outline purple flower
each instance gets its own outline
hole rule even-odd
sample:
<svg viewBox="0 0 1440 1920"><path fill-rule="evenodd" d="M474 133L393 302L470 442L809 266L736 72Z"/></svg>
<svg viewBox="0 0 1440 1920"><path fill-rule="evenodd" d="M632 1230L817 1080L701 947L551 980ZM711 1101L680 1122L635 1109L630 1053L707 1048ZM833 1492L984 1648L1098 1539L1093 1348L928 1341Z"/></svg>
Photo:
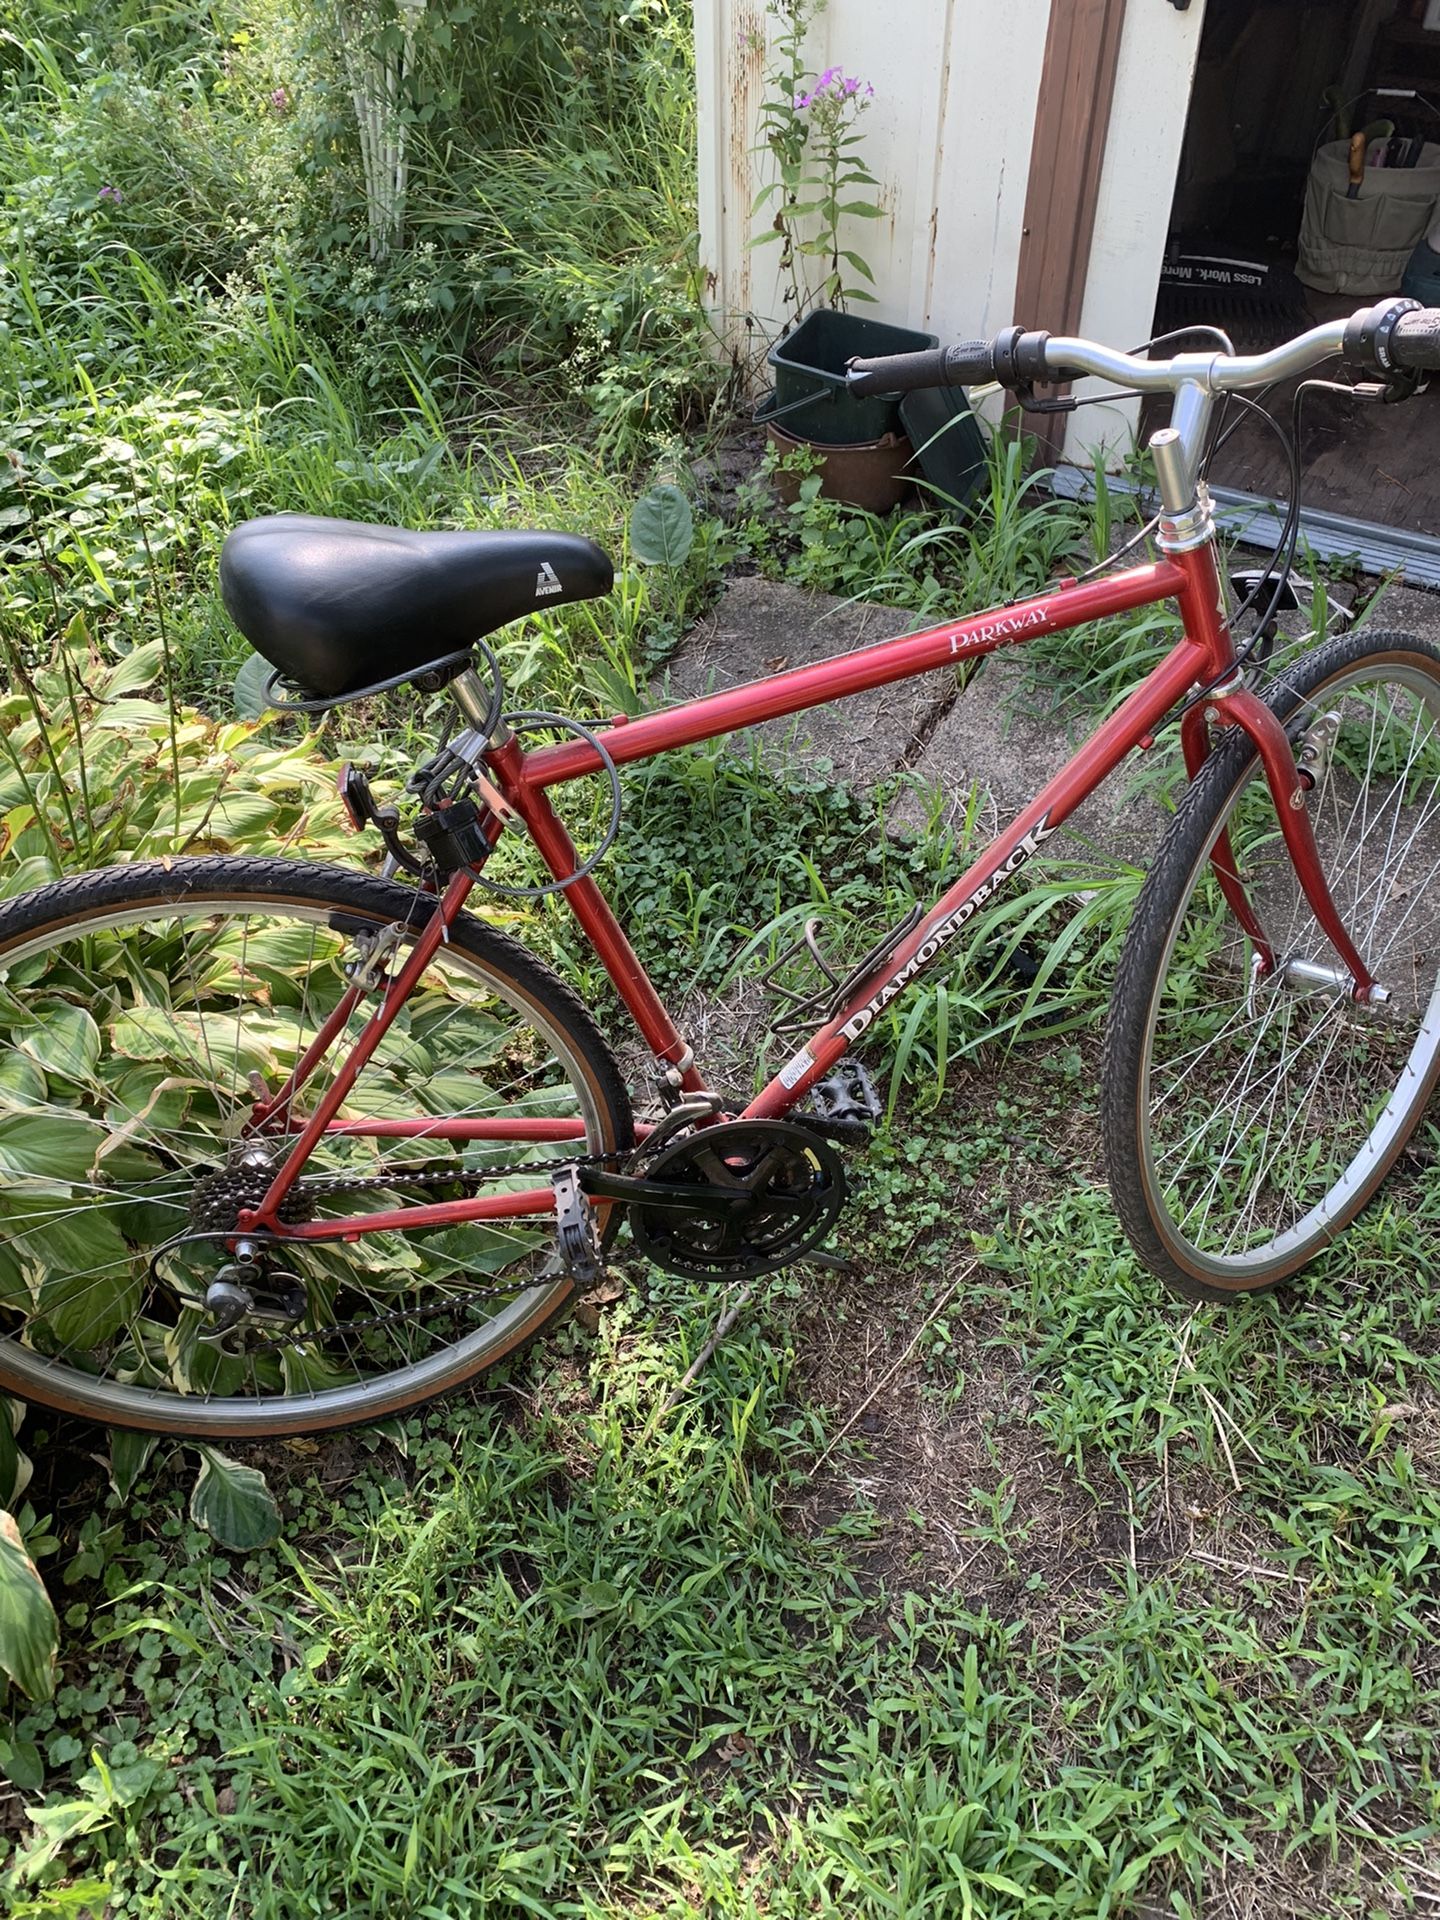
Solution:
<svg viewBox="0 0 1440 1920"><path fill-rule="evenodd" d="M793 95L793 107L798 112L830 101L838 105L858 98L862 93L866 100L874 97L874 87L857 77L846 76L840 67L834 65L819 76L811 90Z"/></svg>
<svg viewBox="0 0 1440 1920"><path fill-rule="evenodd" d="M110 184L103 184L99 190L97 199L117 206L123 202L123 195L120 189Z"/></svg>
<svg viewBox="0 0 1440 1920"><path fill-rule="evenodd" d="M269 96L269 105L277 115L282 115L289 111L291 104L291 100L286 88L282 85L274 89Z"/></svg>

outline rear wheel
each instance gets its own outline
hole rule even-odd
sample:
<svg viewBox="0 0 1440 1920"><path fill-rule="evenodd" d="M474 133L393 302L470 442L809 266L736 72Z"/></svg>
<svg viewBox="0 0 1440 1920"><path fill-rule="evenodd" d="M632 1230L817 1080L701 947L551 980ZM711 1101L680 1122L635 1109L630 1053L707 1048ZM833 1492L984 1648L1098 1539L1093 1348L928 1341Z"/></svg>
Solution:
<svg viewBox="0 0 1440 1920"><path fill-rule="evenodd" d="M1116 1210L1143 1261L1184 1295L1201 1300L1268 1288L1302 1267L1359 1213L1396 1161L1440 1077L1440 651L1408 636L1367 632L1334 640L1294 665L1267 695L1299 754L1313 761L1317 781L1306 802L1331 891L1352 940L1388 996L1383 1005L1357 1005L1340 961L1316 923L1292 867L1263 772L1248 738L1234 728L1221 739L1168 829L1144 887L1121 960L1105 1045L1101 1118ZM1216 883L1211 854L1223 830L1278 965L1267 975Z"/></svg>
<svg viewBox="0 0 1440 1920"><path fill-rule="evenodd" d="M347 973L379 930L429 918L429 896L370 876L294 862L214 858L117 869L50 885L0 910L0 1390L111 1424L201 1436L295 1433L378 1419L482 1375L567 1305L572 1285L542 1271L554 1245L553 1219L388 1232L276 1251L258 1315L218 1338L215 1286L238 1209L258 1204L281 1156L370 1015L376 993L365 993L296 1101L257 1137L252 1122L257 1098L276 1094L350 983ZM342 1121L444 1117L526 1123L526 1139L453 1141L362 1133L323 1137L297 1185L293 1218L325 1218L432 1203L477 1191L545 1186L553 1163L627 1147L633 1138L629 1101L612 1059L582 1004L549 970L510 938L462 915L340 1108Z"/></svg>

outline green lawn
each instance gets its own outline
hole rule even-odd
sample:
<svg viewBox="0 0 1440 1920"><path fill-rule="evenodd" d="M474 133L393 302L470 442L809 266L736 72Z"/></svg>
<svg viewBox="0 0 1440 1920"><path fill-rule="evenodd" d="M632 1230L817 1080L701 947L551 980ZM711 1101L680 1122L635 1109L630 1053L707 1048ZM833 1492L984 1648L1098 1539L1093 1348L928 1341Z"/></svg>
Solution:
<svg viewBox="0 0 1440 1920"><path fill-rule="evenodd" d="M1433 1251L1440 1192L1433 1129L1345 1244L1279 1298L1187 1312L1134 1269L1098 1178L1094 1076L1115 932L1098 918L1035 999L1077 1028L1003 1047L1023 1008L1000 959L1027 918L1042 943L1074 881L1037 876L975 926L979 959L875 1029L877 1080L902 1058L894 1121L852 1164L856 1197L836 1240L854 1270L807 1268L762 1287L690 1393L664 1411L723 1302L621 1259L621 1297L547 1338L480 1393L389 1430L252 1448L284 1515L276 1547L232 1556L188 1517L195 1455L162 1446L124 1504L110 1488L105 1435L29 1415L28 1533L63 1623L60 1690L44 1705L0 1693L7 1914L521 1920L523 1916L1192 1917L1217 1920L1428 1912L1439 1906L1440 1392ZM0 439L0 609L7 734L53 823L0 822L0 894L90 861L171 845L172 747L198 765L180 824L260 845L272 820L313 850L336 826L317 797L347 750L404 773L433 717L397 700L303 738L282 724L243 737L153 711L105 746L105 791L82 792L67 682L45 677L58 645L110 664L152 643L175 695L223 718L243 654L213 591L217 547L236 520L284 506L433 526L560 525L599 537L622 563L617 594L502 636L511 700L595 715L629 703L735 561L837 592L868 584L911 607L998 600L1104 548L1110 508L1050 510L1002 448L987 510L966 539L923 515L880 525L809 500L782 514L752 490L723 524L699 505L696 547L678 575L633 564L624 544L631 504L732 417L695 305L688 24L683 4L435 5L458 51L437 50L413 154L410 240L386 266L369 261L345 94L313 10L281 0L235 11L0 0L0 381L13 398ZM717 747L627 780L627 838L605 874L663 988L719 995L734 951L797 899L888 925L958 857L938 827L905 849L884 841L877 801ZM1108 699L1114 671L1158 636L1132 628L1049 659L1051 677ZM506 921L606 1002L557 912L505 910ZM266 807L214 814L229 751L264 785ZM31 732L31 685L50 723L53 766Z"/></svg>
<svg viewBox="0 0 1440 1920"><path fill-rule="evenodd" d="M1435 1875L1440 1420L1423 1186L1378 1206L1323 1273L1276 1301L1183 1313L1136 1275L1086 1163L1089 1063L1053 1047L1017 1060L1007 1096L989 1075L962 1084L912 1138L876 1146L842 1242L860 1261L854 1276L810 1270L762 1291L689 1396L666 1418L664 1401L702 1342L718 1301L635 1272L594 1335L566 1328L484 1395L409 1422L396 1440L365 1434L251 1450L280 1494L286 1530L277 1550L230 1562L183 1517L178 1448L67 1569L79 1517L104 1496L75 1433L40 1468L60 1481L58 1587L69 1631L63 1691L16 1728L47 1756L54 1806L38 1815L71 1870L102 1876L115 1914L253 1914L1317 1914L1421 1912Z"/></svg>

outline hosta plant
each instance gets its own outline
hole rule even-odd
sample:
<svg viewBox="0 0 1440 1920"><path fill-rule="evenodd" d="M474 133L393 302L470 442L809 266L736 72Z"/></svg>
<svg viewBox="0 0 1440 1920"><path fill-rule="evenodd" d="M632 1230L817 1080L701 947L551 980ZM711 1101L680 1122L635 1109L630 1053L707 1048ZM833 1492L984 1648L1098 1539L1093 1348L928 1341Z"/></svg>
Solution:
<svg viewBox="0 0 1440 1920"><path fill-rule="evenodd" d="M255 722L218 722L192 710L174 709L160 696L165 652L157 642L110 663L91 651L77 626L49 663L37 668L0 642L0 896L14 897L77 870L135 860L285 846L320 858L340 856L347 836L330 768L307 741L285 740ZM144 1200L124 1204L125 1191L154 1180L158 1170L133 1129L114 1125L110 1102L130 1111L137 1081L147 1083L141 1110L205 1098L200 1074L178 1027L147 1017L139 987L123 1019L60 994L39 1001L11 976L0 993L0 1303L42 1310L51 1332L92 1340L119 1336L137 1305L135 1247L145 1240ZM0 1399L0 1681L36 1698L52 1690L57 1636L55 1614L34 1566L45 1526L21 1501L30 1467L18 1444L20 1404ZM248 1549L274 1534L276 1513L259 1474L206 1447L191 1502L191 1514L225 1545ZM123 1497L146 1462L155 1442L117 1432L112 1443L112 1480Z"/></svg>

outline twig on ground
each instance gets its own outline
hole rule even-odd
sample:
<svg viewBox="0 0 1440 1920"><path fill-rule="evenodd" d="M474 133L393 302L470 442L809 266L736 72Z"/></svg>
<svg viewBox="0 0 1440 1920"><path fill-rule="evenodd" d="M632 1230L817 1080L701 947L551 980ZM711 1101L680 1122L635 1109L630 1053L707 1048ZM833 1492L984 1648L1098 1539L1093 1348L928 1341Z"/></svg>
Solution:
<svg viewBox="0 0 1440 1920"><path fill-rule="evenodd" d="M1233 1560L1192 1548L1189 1558L1223 1571L1249 1575L1263 1579L1295 1584L1305 1587L1309 1584L1303 1577L1280 1569L1271 1568L1253 1562Z"/></svg>
<svg viewBox="0 0 1440 1920"><path fill-rule="evenodd" d="M861 1401L811 1468L809 1477L813 1478L873 1401L909 1359L923 1334L948 1305L962 1282L972 1274L980 1264L978 1260L973 1260L958 1272L949 1287L919 1327L899 1357Z"/></svg>
<svg viewBox="0 0 1440 1920"><path fill-rule="evenodd" d="M653 1426L664 1420L684 1396L738 1319L754 1294L754 1282L747 1282L717 1320L710 1336L688 1369L663 1403L654 1419Z"/></svg>
<svg viewBox="0 0 1440 1920"><path fill-rule="evenodd" d="M1243 1488L1228 1442L1225 1435L1221 1412L1217 1402L1196 1375L1196 1384L1211 1413L1213 1427L1228 1466L1233 1486L1237 1492Z"/></svg>

